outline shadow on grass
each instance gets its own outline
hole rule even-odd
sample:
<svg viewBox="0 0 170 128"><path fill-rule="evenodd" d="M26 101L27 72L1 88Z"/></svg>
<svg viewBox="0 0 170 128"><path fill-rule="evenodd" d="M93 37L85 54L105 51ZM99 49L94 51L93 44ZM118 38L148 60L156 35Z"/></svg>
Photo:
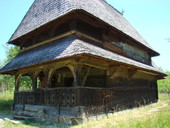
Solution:
<svg viewBox="0 0 170 128"><path fill-rule="evenodd" d="M0 103L0 112L3 113L11 113L11 106L13 102L13 100L12 99L8 100L2 100L1 98Z"/></svg>
<svg viewBox="0 0 170 128"><path fill-rule="evenodd" d="M46 128L46 127L49 128L47 127L54 128L70 128L71 126L72 125L68 125L60 123L44 122L40 121L32 121L26 120L22 123L25 125L33 126L39 128L43 128L41 127Z"/></svg>
<svg viewBox="0 0 170 128"><path fill-rule="evenodd" d="M19 126L24 127L25 125L30 126L36 127L39 128L43 128L41 127L45 128L48 127L53 128L57 128L55 127L60 128L68 128L71 126L59 123L41 122L43 121L32 121L26 120L22 122ZM0 102L0 118L1 116L6 117L6 116L9 117L7 116L11 117L12 111L11 113L11 108L13 101L13 99L2 99L1 97ZM12 122L10 126L15 126L15 124L12 124Z"/></svg>

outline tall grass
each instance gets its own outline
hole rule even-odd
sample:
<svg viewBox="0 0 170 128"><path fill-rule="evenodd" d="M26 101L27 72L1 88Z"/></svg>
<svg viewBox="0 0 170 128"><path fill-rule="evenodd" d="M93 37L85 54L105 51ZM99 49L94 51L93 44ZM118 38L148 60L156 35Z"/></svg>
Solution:
<svg viewBox="0 0 170 128"><path fill-rule="evenodd" d="M69 126L72 128L166 128L170 127L170 95L166 94L159 94L159 99L158 103L156 103L141 107L114 113L113 116L108 117L110 118L100 119L96 121L90 121L86 123L75 126ZM5 128L9 128L13 127L20 128L35 128L48 127L48 124L45 123L33 122L24 122L18 125L13 124L9 122L5 122L4 125ZM12 102L13 97L13 93L7 92L6 91L6 95L4 95L0 94L0 106L2 111L10 111L10 105ZM63 126L59 125L56 123L52 124L49 124L52 127L59 127L63 128L67 126ZM4 104L3 108L2 105L2 104Z"/></svg>
<svg viewBox="0 0 170 128"><path fill-rule="evenodd" d="M13 92L5 91L7 92L2 93L1 91L0 94L0 113L10 113L11 111L11 105L13 102Z"/></svg>
<svg viewBox="0 0 170 128"><path fill-rule="evenodd" d="M159 94L160 100L156 103L141 107L132 109L131 110L127 110L120 112L115 113L112 117L106 119L102 119L97 121L90 121L86 123L78 125L79 126L72 126L72 128L169 128L170 126L170 95L166 94Z"/></svg>

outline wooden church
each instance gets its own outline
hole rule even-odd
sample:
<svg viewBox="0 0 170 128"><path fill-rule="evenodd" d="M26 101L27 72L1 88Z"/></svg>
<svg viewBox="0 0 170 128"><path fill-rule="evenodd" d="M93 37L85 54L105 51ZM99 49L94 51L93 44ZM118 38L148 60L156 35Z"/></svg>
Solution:
<svg viewBox="0 0 170 128"><path fill-rule="evenodd" d="M165 74L159 71L152 63L151 57L157 56L160 54L151 48L151 47L139 34L123 16L122 14L103 0L35 0L31 7L14 33L8 43L19 46L20 50L19 54L5 66L0 71L1 74L15 75L15 82L14 103L12 106L16 118L20 118L23 116L32 117L39 120L61 121L66 120L72 123L76 120L82 121L92 116L124 109L138 106L158 101L157 80L164 78ZM20 90L22 76L26 76L30 78L32 83L32 90L24 91Z"/></svg>

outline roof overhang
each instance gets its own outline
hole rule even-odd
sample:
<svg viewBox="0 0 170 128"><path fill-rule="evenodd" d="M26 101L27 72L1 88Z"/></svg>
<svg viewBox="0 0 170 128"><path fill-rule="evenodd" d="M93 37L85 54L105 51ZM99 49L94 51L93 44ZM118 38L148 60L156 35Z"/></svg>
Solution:
<svg viewBox="0 0 170 128"><path fill-rule="evenodd" d="M0 73L7 74L15 74L16 71L25 68L32 66L39 65L49 62L60 60L70 57L72 57L80 55L87 55L95 57L109 61L114 63L118 63L122 65L124 65L128 67L132 67L142 70L140 71L145 71L149 73L149 72L159 76L160 77L162 78L167 75L161 72L161 71L154 67L147 65L117 54L112 52L93 45L80 39L78 39L74 37L68 37L56 41L33 48L29 50L24 51L20 53L10 62L4 67L0 70Z"/></svg>

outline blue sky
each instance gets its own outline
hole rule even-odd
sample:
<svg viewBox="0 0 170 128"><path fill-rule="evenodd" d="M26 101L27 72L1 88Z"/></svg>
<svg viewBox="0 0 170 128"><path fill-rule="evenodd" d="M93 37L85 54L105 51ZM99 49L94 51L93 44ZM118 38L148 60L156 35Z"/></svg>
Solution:
<svg viewBox="0 0 170 128"><path fill-rule="evenodd" d="M157 57L154 57L153 60L157 66L170 71L170 42L165 38L170 38L170 1L168 0L105 0L109 3L116 8L121 11L122 9L126 12L124 12L124 16L132 25L144 38L152 47L154 49L160 53L161 55ZM5 54L5 50L4 46L5 44L10 38L19 24L34 0L1 0L0 3L0 61L4 60L6 55Z"/></svg>

